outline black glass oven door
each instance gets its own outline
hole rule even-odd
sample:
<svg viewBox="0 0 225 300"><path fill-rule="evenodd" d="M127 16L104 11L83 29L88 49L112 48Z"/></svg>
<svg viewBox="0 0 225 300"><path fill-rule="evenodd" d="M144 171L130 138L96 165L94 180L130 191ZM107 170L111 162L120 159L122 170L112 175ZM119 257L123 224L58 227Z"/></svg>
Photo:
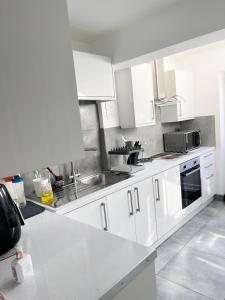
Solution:
<svg viewBox="0 0 225 300"><path fill-rule="evenodd" d="M183 209L201 197L201 183L200 170L200 166L196 166L191 169L182 173L181 174L181 180L182 200L182 207Z"/></svg>

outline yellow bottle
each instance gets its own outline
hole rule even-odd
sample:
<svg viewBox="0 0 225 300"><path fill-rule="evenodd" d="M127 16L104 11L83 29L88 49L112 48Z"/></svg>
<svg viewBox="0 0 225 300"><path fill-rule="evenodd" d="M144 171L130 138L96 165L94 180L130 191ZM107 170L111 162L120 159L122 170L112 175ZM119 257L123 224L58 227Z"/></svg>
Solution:
<svg viewBox="0 0 225 300"><path fill-rule="evenodd" d="M54 198L53 192L51 191L48 192L41 195L41 200L43 204L52 205Z"/></svg>
<svg viewBox="0 0 225 300"><path fill-rule="evenodd" d="M53 201L54 201L54 197L50 181L48 178L46 178L42 180L41 193L41 200L43 204L52 205Z"/></svg>

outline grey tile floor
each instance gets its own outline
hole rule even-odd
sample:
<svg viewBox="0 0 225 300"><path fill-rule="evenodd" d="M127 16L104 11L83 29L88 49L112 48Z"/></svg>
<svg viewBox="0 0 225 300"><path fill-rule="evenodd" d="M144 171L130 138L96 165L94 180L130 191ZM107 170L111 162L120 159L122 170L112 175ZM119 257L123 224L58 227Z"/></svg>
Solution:
<svg viewBox="0 0 225 300"><path fill-rule="evenodd" d="M191 299L201 300L208 299L221 300L225 300L225 203L221 201L214 201L180 229L166 241L158 247L157 252L158 256L155 262L158 300L193 300Z"/></svg>

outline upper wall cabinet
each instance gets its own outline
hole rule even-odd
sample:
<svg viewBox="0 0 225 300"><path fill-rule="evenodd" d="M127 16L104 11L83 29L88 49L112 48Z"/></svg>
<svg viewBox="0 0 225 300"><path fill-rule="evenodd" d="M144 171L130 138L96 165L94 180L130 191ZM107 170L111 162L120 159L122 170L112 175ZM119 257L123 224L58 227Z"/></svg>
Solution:
<svg viewBox="0 0 225 300"><path fill-rule="evenodd" d="M78 51L73 51L74 62L76 82L77 83L78 97L79 100L98 100L100 101L115 100L116 98L114 79L114 74L110 58L92 54Z"/></svg>
<svg viewBox="0 0 225 300"><path fill-rule="evenodd" d="M82 138L73 64L69 26L68 21L66 1L58 0L25 0L15 1L1 0L0 5L0 34L1 38L0 63L0 132L1 141L0 152L0 178L32 170L34 168L39 168L81 158L83 154Z"/></svg>
<svg viewBox="0 0 225 300"><path fill-rule="evenodd" d="M175 96L177 99L177 103L173 104L166 104L163 106L161 106L161 120L163 123L172 122L182 121L192 119L194 118L194 107L193 76L191 72L182 71L174 70L169 71L165 72L165 83L166 97L170 98Z"/></svg>
<svg viewBox="0 0 225 300"><path fill-rule="evenodd" d="M147 63L139 65L116 72L116 83L118 104L119 110L120 124L122 128L133 128L145 126L154 125L155 123L154 91L153 84L153 80L152 65Z"/></svg>

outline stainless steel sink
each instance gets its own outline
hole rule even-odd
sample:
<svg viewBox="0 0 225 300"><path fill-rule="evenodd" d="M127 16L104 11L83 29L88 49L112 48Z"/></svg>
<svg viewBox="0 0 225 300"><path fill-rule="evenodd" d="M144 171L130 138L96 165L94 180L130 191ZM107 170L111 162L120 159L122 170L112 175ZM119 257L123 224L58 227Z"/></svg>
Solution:
<svg viewBox="0 0 225 300"><path fill-rule="evenodd" d="M76 180L81 183L89 186L93 186L106 187L114 184L129 178L131 176L127 174L117 173L119 174L108 172L103 172L95 174Z"/></svg>
<svg viewBox="0 0 225 300"><path fill-rule="evenodd" d="M114 184L122 181L129 178L131 176L127 174L118 173L120 174L108 172L100 172L86 177L80 178L76 178L75 183L70 184L66 185L63 189L59 191L54 193L54 201L50 206L56 208L75 200L97 191ZM33 200L40 202L39 198L34 197Z"/></svg>

